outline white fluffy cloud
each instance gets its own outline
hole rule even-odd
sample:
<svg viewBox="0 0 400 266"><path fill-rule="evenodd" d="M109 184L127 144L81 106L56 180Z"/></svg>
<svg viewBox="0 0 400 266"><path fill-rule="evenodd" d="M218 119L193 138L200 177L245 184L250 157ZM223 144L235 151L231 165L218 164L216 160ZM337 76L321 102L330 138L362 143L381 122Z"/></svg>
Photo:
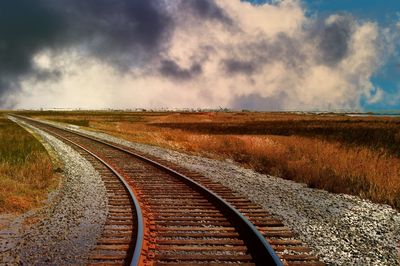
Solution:
<svg viewBox="0 0 400 266"><path fill-rule="evenodd" d="M216 0L217 10L208 17L194 15L181 9L183 5L177 0L169 4L168 11L176 24L166 48L151 60L124 72L114 69L112 65L83 53L76 47L59 53L42 51L34 57L37 69L61 68L63 73L59 78L42 82L28 78L22 82L22 89L10 95L8 100L16 103L19 108L55 107L108 108L129 108L142 107L146 108L169 107L173 108L196 107L218 107L251 108L269 110L358 109L360 97L365 97L371 102L379 101L382 90L373 88L370 79L374 72L381 66L383 53L393 49L382 40L385 34L374 22L359 22L348 15L334 15L321 19L306 16L306 11L299 1L289 0L258 6L236 0Z"/></svg>

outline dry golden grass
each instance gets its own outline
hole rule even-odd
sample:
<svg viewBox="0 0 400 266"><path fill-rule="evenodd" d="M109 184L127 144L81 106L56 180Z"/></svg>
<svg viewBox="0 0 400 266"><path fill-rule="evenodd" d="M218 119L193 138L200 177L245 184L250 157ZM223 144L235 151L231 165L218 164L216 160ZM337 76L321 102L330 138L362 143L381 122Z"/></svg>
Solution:
<svg viewBox="0 0 400 266"><path fill-rule="evenodd" d="M312 187L324 189L332 192L356 195L393 206L400 210L400 120L396 118L376 118L372 117L354 118L343 116L323 116L309 115L253 113L202 113L198 114L164 113L149 114L145 113L104 114L98 115L65 113L56 115L52 114L45 117L60 121L65 120L79 124L82 120L87 121L87 126L133 141L161 146L220 159L231 159L245 166L261 172L305 183Z"/></svg>
<svg viewBox="0 0 400 266"><path fill-rule="evenodd" d="M57 177L53 171L52 163L47 153L43 147L34 137L14 123L0 116L0 213L20 213L39 206L47 196L47 192L54 188L57 183Z"/></svg>
<svg viewBox="0 0 400 266"><path fill-rule="evenodd" d="M387 203L400 208L400 158L384 153L379 153L363 147L355 148L345 148L342 144L295 136L288 137L276 136L223 136L193 135L182 145L192 151L203 153L207 151L221 158L230 158L260 172L266 173L305 183L312 187L324 189L332 192L358 195L364 198L369 198L374 201Z"/></svg>
<svg viewBox="0 0 400 266"><path fill-rule="evenodd" d="M199 134L177 129L156 128L151 126L141 124L137 125L126 123L104 123L96 121L91 123L92 127L132 141L146 143L221 159L229 158L244 165L260 172L278 176L307 184L311 187L323 189L331 192L352 194L371 199L376 202L386 203L400 209L400 158L383 149L373 149L362 146L345 145L339 142L299 136L282 136L266 135L262 136L246 135L221 135Z"/></svg>

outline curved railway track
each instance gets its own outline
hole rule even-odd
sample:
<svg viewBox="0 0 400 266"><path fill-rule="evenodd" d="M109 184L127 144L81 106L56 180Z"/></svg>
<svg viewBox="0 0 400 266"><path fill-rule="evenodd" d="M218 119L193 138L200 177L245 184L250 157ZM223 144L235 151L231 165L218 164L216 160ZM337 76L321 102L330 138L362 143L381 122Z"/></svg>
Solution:
<svg viewBox="0 0 400 266"><path fill-rule="evenodd" d="M16 116L20 119L55 136L73 147L83 156L91 162L101 175L107 190L109 212L101 235L96 246L89 256L90 264L112 265L216 265L227 264L256 265L324 265L314 256L309 254L310 250L299 241L294 239L293 233L261 207L227 188L199 174L126 147L110 143L73 131L64 129L23 117Z"/></svg>

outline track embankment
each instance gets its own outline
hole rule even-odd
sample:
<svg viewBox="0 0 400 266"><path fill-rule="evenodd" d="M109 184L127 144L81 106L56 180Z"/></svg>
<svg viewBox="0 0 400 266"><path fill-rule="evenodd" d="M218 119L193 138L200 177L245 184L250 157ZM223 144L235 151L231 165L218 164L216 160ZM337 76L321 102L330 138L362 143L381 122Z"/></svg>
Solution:
<svg viewBox="0 0 400 266"><path fill-rule="evenodd" d="M92 264L136 262L159 265L182 265L238 263L248 265L323 265L301 241L296 240L293 232L259 205L236 193L230 189L200 174L147 154L125 147L31 120L25 121L53 135L93 158L87 158L101 174L106 185L108 196L109 214L104 227L104 231L89 259Z"/></svg>

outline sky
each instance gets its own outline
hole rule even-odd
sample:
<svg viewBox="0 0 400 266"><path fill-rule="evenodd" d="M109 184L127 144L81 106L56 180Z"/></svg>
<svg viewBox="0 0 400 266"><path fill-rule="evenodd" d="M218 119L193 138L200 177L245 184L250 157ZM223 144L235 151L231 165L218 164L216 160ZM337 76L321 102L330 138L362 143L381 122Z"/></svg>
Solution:
<svg viewBox="0 0 400 266"><path fill-rule="evenodd" d="M375 1L371 0L131 0L75 0L63 1L41 0L6 0L0 2L0 108L76 108L89 109L112 108L116 109L139 108L224 108L272 111L365 111L400 110L400 35L400 0Z"/></svg>

